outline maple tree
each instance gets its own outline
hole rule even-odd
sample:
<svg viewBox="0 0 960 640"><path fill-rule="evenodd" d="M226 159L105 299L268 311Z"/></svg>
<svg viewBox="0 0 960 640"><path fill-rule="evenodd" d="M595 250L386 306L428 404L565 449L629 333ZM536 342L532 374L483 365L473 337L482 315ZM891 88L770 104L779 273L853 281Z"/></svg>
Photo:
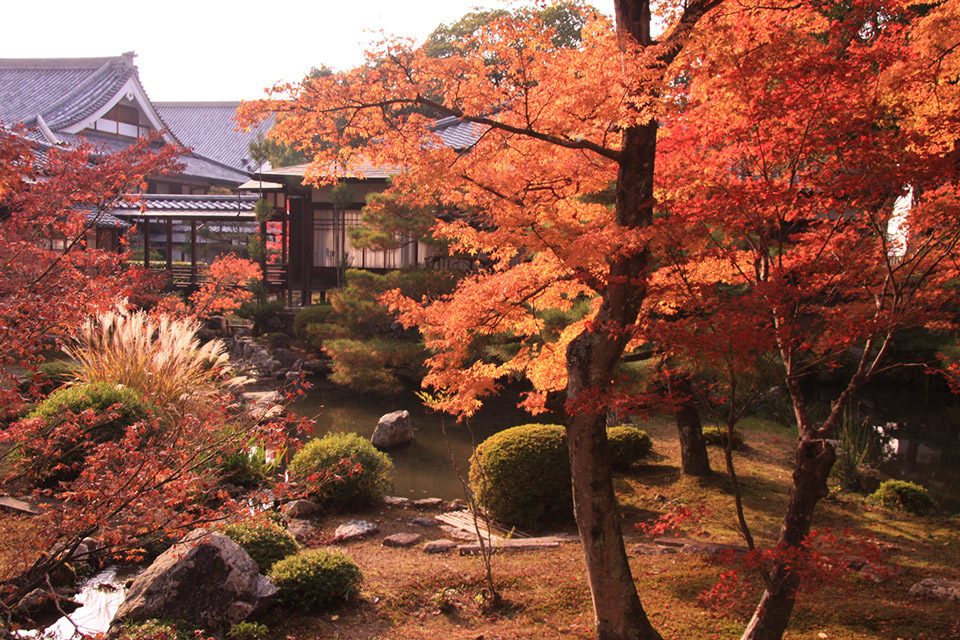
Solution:
<svg viewBox="0 0 960 640"><path fill-rule="evenodd" d="M53 347L89 314L109 308L138 288L141 272L124 266L124 253L86 247L88 234L122 196L145 189L145 176L168 170L173 164L174 149L151 149L151 141L145 139L125 150L111 155L94 155L92 148L83 145L70 149L50 148L40 155L26 139L14 131L4 129L0 131L0 268L3 274L0 291L0 405L14 410L21 402L11 367L31 366L40 360L44 350Z"/></svg>
<svg viewBox="0 0 960 640"><path fill-rule="evenodd" d="M766 10L714 15L710 41L691 42L686 86L679 90L661 140L660 205L665 213L655 226L664 266L663 295L653 296L684 316L672 336L661 336L668 346L726 370L723 403L729 408L731 425L745 406L736 382L758 371L762 359L775 358L793 410L798 436L793 484L779 539L761 562L767 588L742 638L779 639L786 629L804 574L797 560L808 546L816 504L828 494L827 481L836 458L836 438L844 410L855 393L883 371L905 364L889 359L890 342L909 328L954 328L960 183L955 144L958 139L955 80L958 39L957 2L921 6L907 2L858 2L792 7L773 20ZM824 417L815 414L805 379L829 368L844 378ZM930 95L937 94L938 106L931 110Z"/></svg>

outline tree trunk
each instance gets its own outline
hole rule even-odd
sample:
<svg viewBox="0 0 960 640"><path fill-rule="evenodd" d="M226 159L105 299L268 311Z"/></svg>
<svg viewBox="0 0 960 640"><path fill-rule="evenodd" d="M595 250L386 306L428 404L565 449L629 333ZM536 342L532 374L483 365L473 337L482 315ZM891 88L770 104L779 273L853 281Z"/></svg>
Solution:
<svg viewBox="0 0 960 640"><path fill-rule="evenodd" d="M804 437L799 441L795 471L793 475L794 485L791 490L787 509L778 544L779 549L800 546L809 533L814 510L818 502L829 494L827 480L836 458L835 446L829 440ZM743 635L741 640L780 640L786 629L793 610L800 581L798 572L779 554L771 569L769 585Z"/></svg>
<svg viewBox="0 0 960 640"><path fill-rule="evenodd" d="M677 390L686 397L678 406L675 416L681 451L682 472L686 475L701 477L708 476L711 472L709 459L702 431L702 426L697 408L691 396L691 385L688 378L684 378L676 384Z"/></svg>

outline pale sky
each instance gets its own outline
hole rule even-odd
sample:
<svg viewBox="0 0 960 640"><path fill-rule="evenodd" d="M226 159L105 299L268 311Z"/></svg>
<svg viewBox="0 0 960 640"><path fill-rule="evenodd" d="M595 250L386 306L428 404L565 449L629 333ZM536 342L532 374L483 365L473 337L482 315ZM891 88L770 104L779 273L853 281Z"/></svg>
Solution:
<svg viewBox="0 0 960 640"><path fill-rule="evenodd" d="M200 100L232 100L257 98L274 82L300 79L314 66L326 65L341 70L361 64L364 45L378 38L379 31L421 40L439 24L452 22L474 7L492 8L506 6L502 0L282 0L253 2L249 0L4 0L0 6L0 15L5 27L0 43L0 58L114 56L133 49L144 87L153 101ZM590 3L612 15L614 0L594 0Z"/></svg>

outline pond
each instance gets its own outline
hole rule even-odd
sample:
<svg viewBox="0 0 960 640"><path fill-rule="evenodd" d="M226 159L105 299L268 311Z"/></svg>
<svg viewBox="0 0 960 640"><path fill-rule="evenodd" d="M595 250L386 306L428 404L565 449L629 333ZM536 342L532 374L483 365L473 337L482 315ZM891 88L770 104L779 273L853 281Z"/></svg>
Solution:
<svg viewBox="0 0 960 640"><path fill-rule="evenodd" d="M464 497L457 471L466 476L473 441L480 442L501 429L529 422L550 422L556 420L547 416L532 417L516 408L520 393L511 391L489 401L468 425L459 424L451 417L426 411L413 391L393 397L353 394L329 385L318 385L292 407L295 411L316 421L315 436L331 432L354 432L369 438L382 414L402 408L411 412L417 437L413 445L389 452L394 462L394 494L412 498L435 497L450 499ZM874 387L860 399L859 415L874 425L885 425L890 439L882 470L893 477L917 481L930 489L941 508L947 511L960 512L960 404L954 396L912 385ZM815 401L835 397L832 389L825 387L814 393Z"/></svg>
<svg viewBox="0 0 960 640"><path fill-rule="evenodd" d="M466 477L474 440L478 443L500 430L533 421L550 421L542 416L535 420L517 408L518 394L509 392L487 402L482 410L467 424L458 423L450 416L427 411L413 391L397 396L359 395L321 384L311 390L291 407L296 413L316 420L313 437L333 432L353 432L369 438L381 416L395 410L409 410L415 429L415 443L389 451L394 463L394 494L414 499L432 497L449 500L465 496L457 473Z"/></svg>

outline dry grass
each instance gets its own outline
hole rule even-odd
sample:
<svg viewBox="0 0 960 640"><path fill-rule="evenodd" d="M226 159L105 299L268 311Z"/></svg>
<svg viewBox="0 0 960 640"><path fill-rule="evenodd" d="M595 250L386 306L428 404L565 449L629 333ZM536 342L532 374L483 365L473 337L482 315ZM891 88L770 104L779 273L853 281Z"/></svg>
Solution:
<svg viewBox="0 0 960 640"><path fill-rule="evenodd" d="M345 546L364 571L365 581L361 602L321 617L288 616L270 621L277 636L308 640L325 638L364 639L517 639L592 638L592 617L579 546L564 544L559 550L500 556L494 558L494 572L511 607L496 614L485 613L473 599L483 588L481 562L476 558L425 555L420 549L386 549L379 544L382 537L399 531L422 531L406 523L417 514L410 510L389 508L365 514L380 521L382 532L377 538ZM958 518L914 518L871 509L856 497L840 496L825 500L818 513L817 526L851 530L898 547L886 560L902 572L879 584L855 575L802 596L786 638L820 640L941 639L960 638L955 605L913 599L906 594L913 583L928 576L960 577L960 531ZM714 584L724 567L695 555L641 556L631 552L631 564L646 609L664 638L680 640L737 639L761 592L758 579L750 583L747 595L733 610L713 611L698 600L698 595ZM672 424L655 419L645 426L654 438L655 460L618 480L629 550L642 539L631 524L662 512L677 504L703 505L708 515L693 534L717 541L738 542L728 483L722 475L703 481L681 477L678 471L679 450ZM753 423L744 429L750 449L736 457L745 487L748 516L761 542L775 540L787 495L793 438L789 431L767 424ZM435 594L450 587L455 610L439 614L434 602ZM346 517L322 521L321 539ZM713 469L722 469L721 451L711 450ZM440 530L427 530L427 539L444 537Z"/></svg>
<svg viewBox="0 0 960 640"><path fill-rule="evenodd" d="M65 351L79 363L75 375L81 382L105 382L124 385L139 391L161 408L174 407L179 409L216 391L215 381L229 360L223 341L213 340L201 345L196 336L200 326L196 321L165 316L155 319L143 312L129 313L114 311L87 320L79 332L74 345Z"/></svg>

